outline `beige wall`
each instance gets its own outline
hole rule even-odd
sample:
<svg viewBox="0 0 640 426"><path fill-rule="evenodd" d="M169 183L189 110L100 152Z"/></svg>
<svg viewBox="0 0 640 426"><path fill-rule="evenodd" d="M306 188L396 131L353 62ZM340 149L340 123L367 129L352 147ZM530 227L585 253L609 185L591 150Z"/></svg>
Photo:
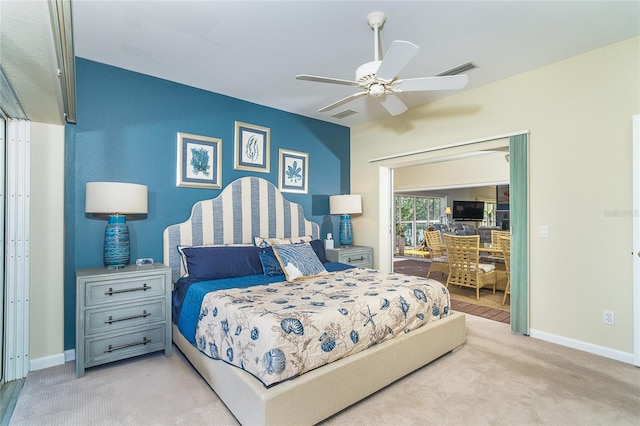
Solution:
<svg viewBox="0 0 640 426"><path fill-rule="evenodd" d="M31 209L30 228L30 325L29 330L30 360L34 360L51 356L60 356L64 351L64 282L63 278L64 252L64 126L49 125L31 122L31 192L30 199Z"/></svg>
<svg viewBox="0 0 640 426"><path fill-rule="evenodd" d="M530 130L529 156L530 326L532 330L628 354L633 353L632 294L632 220L630 212L632 208L631 116L640 112L640 38L634 38L492 84L462 93L407 112L401 116L388 118L352 129L351 191L363 195L363 214L353 219L355 244L372 246L379 254L379 183L371 176L378 176L379 163L371 163L370 159L523 130ZM616 326L608 326L601 323L604 309L616 312ZM550 236L544 240L537 236L540 225L548 226Z"/></svg>
<svg viewBox="0 0 640 426"><path fill-rule="evenodd" d="M421 190L426 188L433 189L487 185L492 185L509 181L509 164L505 159L505 153L496 153L488 155L475 157L401 168L394 170L394 190Z"/></svg>

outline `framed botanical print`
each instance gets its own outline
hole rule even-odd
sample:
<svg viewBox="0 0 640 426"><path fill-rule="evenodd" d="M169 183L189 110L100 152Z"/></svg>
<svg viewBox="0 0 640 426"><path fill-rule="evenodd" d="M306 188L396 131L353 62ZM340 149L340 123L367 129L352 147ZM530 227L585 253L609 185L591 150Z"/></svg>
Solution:
<svg viewBox="0 0 640 426"><path fill-rule="evenodd" d="M220 139L178 132L177 135L177 186L184 187L211 188L221 188L222 140Z"/></svg>
<svg viewBox="0 0 640 426"><path fill-rule="evenodd" d="M308 153L294 151L283 149L279 149L279 161L278 186L281 192L298 193L306 194L308 191Z"/></svg>
<svg viewBox="0 0 640 426"><path fill-rule="evenodd" d="M234 169L265 173L269 173L270 169L270 129L265 127L245 123L237 121L235 123L235 133L234 156L235 160Z"/></svg>

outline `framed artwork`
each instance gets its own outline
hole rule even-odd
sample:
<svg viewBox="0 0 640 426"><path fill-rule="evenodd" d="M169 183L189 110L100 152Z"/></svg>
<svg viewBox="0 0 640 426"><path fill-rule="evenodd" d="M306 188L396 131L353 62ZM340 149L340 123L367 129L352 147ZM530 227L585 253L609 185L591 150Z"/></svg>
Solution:
<svg viewBox="0 0 640 426"><path fill-rule="evenodd" d="M235 139L234 154L235 162L234 169L239 170L244 170L256 172L269 173L270 169L270 129L268 128L236 121L235 124Z"/></svg>
<svg viewBox="0 0 640 426"><path fill-rule="evenodd" d="M214 189L222 187L221 177L222 139L177 132L177 186L184 187L210 188Z"/></svg>
<svg viewBox="0 0 640 426"><path fill-rule="evenodd" d="M304 153L290 150L279 149L279 159L278 188L282 192L307 194L308 190L308 153Z"/></svg>
<svg viewBox="0 0 640 426"><path fill-rule="evenodd" d="M496 185L496 198L497 210L509 210L509 185Z"/></svg>

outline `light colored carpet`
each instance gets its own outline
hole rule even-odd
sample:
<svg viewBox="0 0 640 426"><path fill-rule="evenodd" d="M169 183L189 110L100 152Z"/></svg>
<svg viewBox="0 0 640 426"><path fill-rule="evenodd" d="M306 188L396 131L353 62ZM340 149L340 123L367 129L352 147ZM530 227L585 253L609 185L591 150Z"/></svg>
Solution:
<svg viewBox="0 0 640 426"><path fill-rule="evenodd" d="M460 350L450 353L325 421L325 425L426 425L433 424L456 425L640 425L640 368L575 350L511 333L507 324L467 315L468 341ZM85 377L76 380L73 371L73 363L33 372L28 375L11 420L10 425L236 425L236 420L176 349L170 358L160 353L87 370Z"/></svg>

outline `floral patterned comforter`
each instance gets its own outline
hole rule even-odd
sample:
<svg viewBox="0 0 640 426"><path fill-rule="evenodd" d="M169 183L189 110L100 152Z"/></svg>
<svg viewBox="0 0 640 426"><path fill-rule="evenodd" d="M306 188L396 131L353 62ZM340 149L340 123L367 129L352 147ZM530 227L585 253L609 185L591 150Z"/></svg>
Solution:
<svg viewBox="0 0 640 426"><path fill-rule="evenodd" d="M267 387L367 348L401 334L409 332L450 313L450 298L448 290L435 280L392 273L386 274L371 269L355 268L297 282L285 282L239 289L221 290L208 293L203 300L195 336L197 348L208 356L242 368L256 377Z"/></svg>

